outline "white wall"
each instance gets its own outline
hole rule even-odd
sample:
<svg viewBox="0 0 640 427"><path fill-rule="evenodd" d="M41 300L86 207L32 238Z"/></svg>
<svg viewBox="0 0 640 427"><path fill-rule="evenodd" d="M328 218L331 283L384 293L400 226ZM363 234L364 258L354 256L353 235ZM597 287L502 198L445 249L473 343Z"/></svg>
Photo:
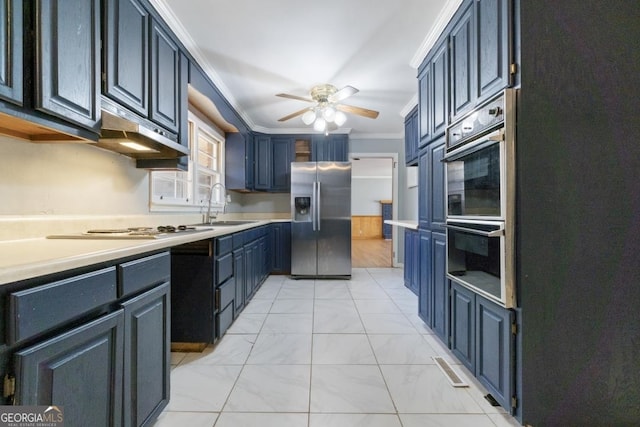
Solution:
<svg viewBox="0 0 640 427"><path fill-rule="evenodd" d="M135 168L135 162L127 157L83 144L37 144L0 136L0 215L77 215L144 214L148 213L149 189L148 171Z"/></svg>
<svg viewBox="0 0 640 427"><path fill-rule="evenodd" d="M358 160L354 159L352 163L352 215L381 215L381 209L380 200L391 200L393 196L393 178L392 174L393 170L393 160L390 158L363 158Z"/></svg>

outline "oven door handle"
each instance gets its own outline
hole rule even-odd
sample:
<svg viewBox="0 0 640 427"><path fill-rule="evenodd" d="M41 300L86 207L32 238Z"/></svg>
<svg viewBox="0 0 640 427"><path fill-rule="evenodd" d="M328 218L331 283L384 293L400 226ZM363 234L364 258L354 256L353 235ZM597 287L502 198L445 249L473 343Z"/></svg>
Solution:
<svg viewBox="0 0 640 427"><path fill-rule="evenodd" d="M499 229L491 231L478 230L478 229L464 227L448 224L443 225L449 229L455 230L483 236L486 237L499 237L504 235L504 228L500 227Z"/></svg>
<svg viewBox="0 0 640 427"><path fill-rule="evenodd" d="M458 147L447 153L440 161L444 163L452 162L496 143L504 141L504 129L500 129L482 137L478 138L478 142L464 144L462 147Z"/></svg>

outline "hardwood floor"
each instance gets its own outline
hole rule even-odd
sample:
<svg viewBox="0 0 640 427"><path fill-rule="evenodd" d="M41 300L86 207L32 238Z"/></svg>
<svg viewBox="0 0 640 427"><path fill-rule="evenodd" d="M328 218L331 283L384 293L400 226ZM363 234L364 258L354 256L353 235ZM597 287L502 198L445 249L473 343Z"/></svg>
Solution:
<svg viewBox="0 0 640 427"><path fill-rule="evenodd" d="M352 268L378 267L392 267L392 240L378 239L352 239Z"/></svg>

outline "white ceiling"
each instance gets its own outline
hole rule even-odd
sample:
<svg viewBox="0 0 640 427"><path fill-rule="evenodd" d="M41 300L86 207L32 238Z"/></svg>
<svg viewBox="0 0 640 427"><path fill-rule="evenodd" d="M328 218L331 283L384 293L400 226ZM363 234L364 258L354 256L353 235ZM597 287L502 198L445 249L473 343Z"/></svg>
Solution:
<svg viewBox="0 0 640 427"><path fill-rule="evenodd" d="M334 0L312 1L288 0L151 0L154 5L225 96L253 130L274 133L310 133L312 128L304 125L299 116L283 123L276 119L311 105L303 102L276 97L281 92L307 97L309 89L315 84L330 83L340 88L348 84L361 90L343 103L380 111L378 119L370 119L349 114L347 122L338 132L350 132L352 138L400 138L403 134L404 115L416 104L417 96L416 68L461 0Z"/></svg>

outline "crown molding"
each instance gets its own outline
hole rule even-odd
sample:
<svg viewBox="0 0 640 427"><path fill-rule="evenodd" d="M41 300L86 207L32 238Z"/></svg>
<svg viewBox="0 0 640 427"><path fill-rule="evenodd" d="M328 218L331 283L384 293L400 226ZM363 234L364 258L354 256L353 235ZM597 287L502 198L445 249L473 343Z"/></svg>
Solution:
<svg viewBox="0 0 640 427"><path fill-rule="evenodd" d="M437 40L463 1L464 0L448 0L443 7L430 31L412 58L409 64L416 69L420 66L422 62Z"/></svg>
<svg viewBox="0 0 640 427"><path fill-rule="evenodd" d="M255 124L240 106L228 87L224 83L218 74L206 58L204 54L172 11L168 6L164 0L149 0L152 5L161 16L194 58L219 91L241 117L250 129L255 129Z"/></svg>
<svg viewBox="0 0 640 427"><path fill-rule="evenodd" d="M399 113L402 117L406 117L411 111L418 103L418 94L416 93L407 104L403 107Z"/></svg>

